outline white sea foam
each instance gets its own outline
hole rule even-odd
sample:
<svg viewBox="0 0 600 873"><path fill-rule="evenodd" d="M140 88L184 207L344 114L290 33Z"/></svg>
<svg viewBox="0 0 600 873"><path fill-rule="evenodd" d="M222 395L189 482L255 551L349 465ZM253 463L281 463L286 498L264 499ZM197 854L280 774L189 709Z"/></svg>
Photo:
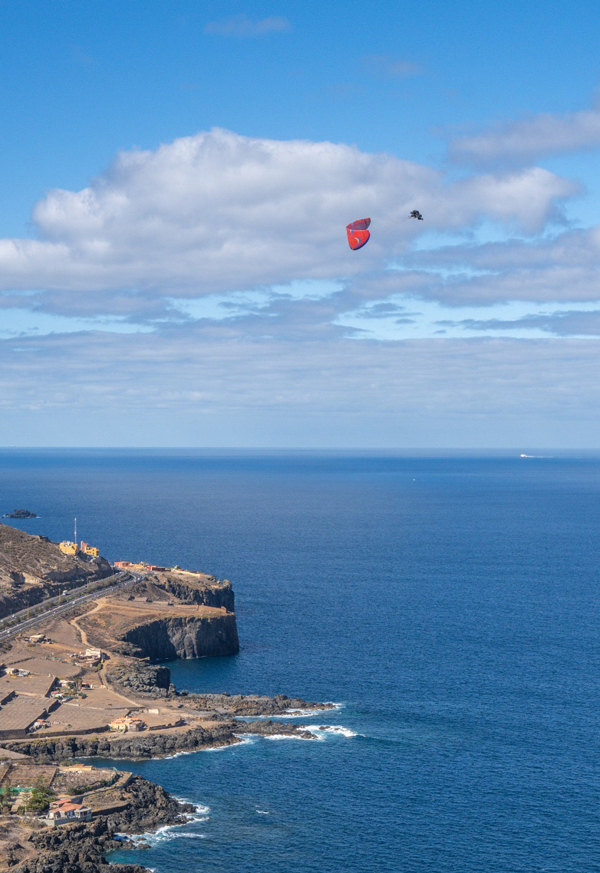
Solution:
<svg viewBox="0 0 600 873"><path fill-rule="evenodd" d="M155 831L150 832L146 832L140 835L118 835L127 837L135 847L145 844L153 846L175 839L202 839L207 838L205 834L190 832L182 832L177 829L190 824L192 820L191 818L186 821L171 825L161 827ZM209 816L193 817L193 822L203 821L207 820Z"/></svg>
<svg viewBox="0 0 600 873"><path fill-rule="evenodd" d="M256 742L255 736L241 735L236 734L235 736L238 741L235 743L220 746L216 746L203 751L210 752L218 752L223 751L228 749L237 748L242 745L252 744Z"/></svg>
<svg viewBox="0 0 600 873"><path fill-rule="evenodd" d="M310 741L318 739L315 734L309 737L303 736L299 734L274 734L262 737L266 740L299 740Z"/></svg>
<svg viewBox="0 0 600 873"><path fill-rule="evenodd" d="M238 721L251 722L265 720L290 720L295 719L321 716L325 716L329 713L342 709L346 704L343 703L326 702L332 708L324 709L288 709L281 713L277 713L243 716L236 716Z"/></svg>
<svg viewBox="0 0 600 873"><path fill-rule="evenodd" d="M164 756L161 760L171 760L183 756L195 754L203 750L199 749L194 750L178 752L168 756Z"/></svg>
<svg viewBox="0 0 600 873"><path fill-rule="evenodd" d="M219 751L241 745L252 741L249 739L242 739L237 735L238 742L231 743L218 746L214 746L206 748L201 748L193 750L178 752L168 756L164 756L161 760L171 760L182 756L195 754L203 752L212 752Z"/></svg>
<svg viewBox="0 0 600 873"><path fill-rule="evenodd" d="M344 703L326 702L331 708L325 709L289 709L285 711L285 713L271 717L279 719L288 719L314 717L314 716L325 715L331 711L343 709Z"/></svg>
<svg viewBox="0 0 600 873"><path fill-rule="evenodd" d="M175 797L179 802L192 804L195 808L194 813L183 813L184 820L170 825L163 826L154 831L146 832L140 835L132 835L121 833L115 835L130 841L135 847L143 843L154 845L173 839L183 838L190 839L203 839L206 835L192 832L183 832L176 830L184 826L199 822L209 821L211 811L209 806L191 801L181 797Z"/></svg>
<svg viewBox="0 0 600 873"><path fill-rule="evenodd" d="M270 812L268 811L262 810L257 808L256 810L255 810L257 814L264 815L270 815Z"/></svg>
<svg viewBox="0 0 600 873"><path fill-rule="evenodd" d="M189 804L193 805L195 810L193 814L189 814L183 813L191 819L196 820L196 817L200 817L200 821L209 816L211 810L209 806L204 804L198 803L190 799L174 795L172 797L181 803Z"/></svg>
<svg viewBox="0 0 600 873"><path fill-rule="evenodd" d="M316 733L317 735L326 734L332 734L342 736L349 738L355 737L359 735L358 733L342 725L307 725L307 730ZM324 737L319 736L320 739L324 739Z"/></svg>

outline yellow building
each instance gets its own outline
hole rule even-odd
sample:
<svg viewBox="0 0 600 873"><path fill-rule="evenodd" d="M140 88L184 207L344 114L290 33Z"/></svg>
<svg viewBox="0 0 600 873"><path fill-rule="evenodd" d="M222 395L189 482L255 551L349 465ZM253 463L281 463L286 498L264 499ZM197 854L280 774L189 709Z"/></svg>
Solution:
<svg viewBox="0 0 600 873"><path fill-rule="evenodd" d="M60 549L64 554L71 555L76 555L78 550L76 543L69 541L64 541L59 544Z"/></svg>
<svg viewBox="0 0 600 873"><path fill-rule="evenodd" d="M81 546L80 550L85 554L90 556L99 557L99 548L92 546L85 542L81 540Z"/></svg>

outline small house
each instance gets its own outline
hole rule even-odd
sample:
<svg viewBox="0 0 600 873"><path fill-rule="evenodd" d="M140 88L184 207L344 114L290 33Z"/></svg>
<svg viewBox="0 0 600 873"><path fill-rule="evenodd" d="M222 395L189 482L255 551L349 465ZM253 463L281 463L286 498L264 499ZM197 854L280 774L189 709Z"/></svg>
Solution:
<svg viewBox="0 0 600 873"><path fill-rule="evenodd" d="M52 802L47 816L50 822L55 825L78 821L91 821L92 817L92 809L81 803L76 803L69 799L65 799Z"/></svg>

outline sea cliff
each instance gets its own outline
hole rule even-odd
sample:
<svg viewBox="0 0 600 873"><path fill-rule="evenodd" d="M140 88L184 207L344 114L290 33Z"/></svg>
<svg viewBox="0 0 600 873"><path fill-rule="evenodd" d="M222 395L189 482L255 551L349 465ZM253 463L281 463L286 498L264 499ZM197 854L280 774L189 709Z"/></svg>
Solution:
<svg viewBox="0 0 600 873"><path fill-rule="evenodd" d="M236 654L239 650L239 643L235 615L230 613L207 617L197 617L191 616L160 618L140 623L121 634L118 639L131 645L129 652L133 655L156 660L185 659Z"/></svg>

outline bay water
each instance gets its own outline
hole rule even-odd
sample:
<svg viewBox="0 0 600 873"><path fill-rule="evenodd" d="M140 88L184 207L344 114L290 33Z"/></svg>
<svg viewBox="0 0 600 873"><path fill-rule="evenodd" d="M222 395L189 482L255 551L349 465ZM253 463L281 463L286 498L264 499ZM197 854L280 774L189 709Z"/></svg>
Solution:
<svg viewBox="0 0 600 873"><path fill-rule="evenodd" d="M40 519L9 523L56 540L71 539L75 515L79 534L110 559L141 560L202 570L233 580L241 650L235 657L169 663L179 689L293 695L339 703L338 709L299 720L324 729L315 741L255 739L234 747L147 762L117 762L199 806L193 822L146 836L150 848L119 851L110 860L145 864L160 873L290 873L516 873L600 871L600 459L594 457L404 456L389 454L0 449L0 513L23 507L39 513Z"/></svg>

